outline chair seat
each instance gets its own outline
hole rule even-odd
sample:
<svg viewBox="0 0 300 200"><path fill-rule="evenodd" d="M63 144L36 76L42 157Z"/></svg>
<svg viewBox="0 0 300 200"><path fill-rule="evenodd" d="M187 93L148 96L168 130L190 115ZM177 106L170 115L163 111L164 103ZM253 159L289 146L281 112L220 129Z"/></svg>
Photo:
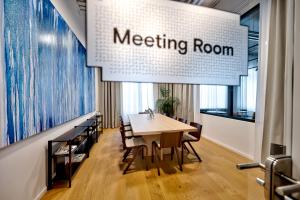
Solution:
<svg viewBox="0 0 300 200"><path fill-rule="evenodd" d="M132 130L130 126L125 126L124 129L124 131L131 131Z"/></svg>
<svg viewBox="0 0 300 200"><path fill-rule="evenodd" d="M198 139L191 135L187 133L184 133L182 139L182 141L198 141Z"/></svg>
<svg viewBox="0 0 300 200"><path fill-rule="evenodd" d="M132 131L125 131L125 137L133 137L133 135Z"/></svg>
<svg viewBox="0 0 300 200"><path fill-rule="evenodd" d="M128 148L132 148L140 146L146 146L146 144L143 138L141 137L135 137L137 138L126 139L126 147Z"/></svg>
<svg viewBox="0 0 300 200"><path fill-rule="evenodd" d="M126 122L128 123L124 123L125 128L126 127L131 126L130 122Z"/></svg>

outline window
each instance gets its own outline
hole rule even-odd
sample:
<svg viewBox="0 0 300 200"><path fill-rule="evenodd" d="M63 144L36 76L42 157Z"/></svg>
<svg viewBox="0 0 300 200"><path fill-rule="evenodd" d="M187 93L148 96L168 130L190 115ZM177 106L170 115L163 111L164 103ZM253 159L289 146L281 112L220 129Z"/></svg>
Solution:
<svg viewBox="0 0 300 200"><path fill-rule="evenodd" d="M256 102L257 92L258 63L259 35L259 5L257 5L241 17L241 25L248 26L248 76L242 76L240 82L240 86L200 86L200 111L203 113L212 114L237 119L249 121L254 121L255 119Z"/></svg>
<svg viewBox="0 0 300 200"><path fill-rule="evenodd" d="M201 85L200 88L200 108L201 110L205 110L209 112L225 112L227 108L228 92L228 87L226 86L221 86L205 85Z"/></svg>
<svg viewBox="0 0 300 200"><path fill-rule="evenodd" d="M257 83L257 69L253 68L252 69L248 69L248 76L246 77L241 77L241 84L238 88L238 95L237 99L238 99L237 109L242 111L246 111L255 112L256 106Z"/></svg>
<svg viewBox="0 0 300 200"><path fill-rule="evenodd" d="M245 116L254 119L255 115L254 115L256 108L257 85L258 69L258 64L259 30L259 5L249 11L241 17L241 24L248 27L248 76L241 77L241 82L240 86L234 88L234 93L233 91L234 98L234 102L233 113L240 116Z"/></svg>
<svg viewBox="0 0 300 200"><path fill-rule="evenodd" d="M154 109L153 83L129 83L125 82L123 83L122 84L122 113L123 115L130 114L136 114L140 112L143 112L144 110L149 108Z"/></svg>

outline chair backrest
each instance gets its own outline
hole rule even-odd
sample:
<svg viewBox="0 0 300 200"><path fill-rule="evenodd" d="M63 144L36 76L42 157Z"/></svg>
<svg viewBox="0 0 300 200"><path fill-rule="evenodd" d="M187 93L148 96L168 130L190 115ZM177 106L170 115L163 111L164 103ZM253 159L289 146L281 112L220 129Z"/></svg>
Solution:
<svg viewBox="0 0 300 200"><path fill-rule="evenodd" d="M125 116L120 116L120 125L123 126L124 126L125 122L124 124L124 120ZM127 124L126 118L125 121Z"/></svg>
<svg viewBox="0 0 300 200"><path fill-rule="evenodd" d="M182 118L178 118L178 122L179 121L183 123L187 123L187 120Z"/></svg>
<svg viewBox="0 0 300 200"><path fill-rule="evenodd" d="M191 135L199 140L200 140L201 136L202 129L202 125L194 122L190 122L190 125L196 128L197 128L197 132L190 132L187 134Z"/></svg>
<svg viewBox="0 0 300 200"><path fill-rule="evenodd" d="M123 117L121 116L119 118L121 126L122 125L124 125Z"/></svg>
<svg viewBox="0 0 300 200"><path fill-rule="evenodd" d="M120 126L120 128L119 129L123 140L123 137L125 140L125 133L124 126Z"/></svg>
<svg viewBox="0 0 300 200"><path fill-rule="evenodd" d="M124 127L124 121L122 120L120 120L120 126L123 127Z"/></svg>
<svg viewBox="0 0 300 200"><path fill-rule="evenodd" d="M181 141L183 133L184 132L163 132L160 136L160 147L162 148L179 147L181 146Z"/></svg>
<svg viewBox="0 0 300 200"><path fill-rule="evenodd" d="M120 126L120 132L123 145L125 148L126 143L125 142L126 139L125 134L124 126Z"/></svg>

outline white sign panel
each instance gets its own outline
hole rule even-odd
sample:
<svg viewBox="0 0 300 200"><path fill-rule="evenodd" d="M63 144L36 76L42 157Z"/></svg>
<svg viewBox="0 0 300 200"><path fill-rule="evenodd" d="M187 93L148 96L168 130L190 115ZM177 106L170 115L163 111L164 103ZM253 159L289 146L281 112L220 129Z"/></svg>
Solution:
<svg viewBox="0 0 300 200"><path fill-rule="evenodd" d="M102 67L102 80L107 81L161 82L171 83L209 84L230 85L238 85L240 75L247 75L248 41L248 31L247 27L240 26L240 16L235 14L198 6L164 0L87 0L88 24L88 65Z"/></svg>

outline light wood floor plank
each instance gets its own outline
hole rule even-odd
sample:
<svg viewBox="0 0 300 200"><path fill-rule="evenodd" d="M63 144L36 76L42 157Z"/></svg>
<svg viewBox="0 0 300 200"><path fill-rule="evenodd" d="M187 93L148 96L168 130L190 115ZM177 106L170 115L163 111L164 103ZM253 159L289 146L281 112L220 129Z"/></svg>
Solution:
<svg viewBox="0 0 300 200"><path fill-rule="evenodd" d="M185 153L186 158L182 173L178 168L176 156L172 162L167 155L161 165L161 176L157 176L157 171L154 164L149 160L150 169L146 172L144 161L139 157L126 175L122 175L122 171L125 166L121 161L122 154L120 134L117 129L106 129L101 137L98 143L94 145L88 158L73 177L72 188L62 187L58 187L47 192L43 198L45 200L128 200L223 200L263 200L263 188L256 184L255 179L257 177L263 178L263 172L258 169L240 171L235 168L236 163L249 162L249 160L239 155L212 142L202 138L201 141L193 145L202 158L203 162L199 163L194 155Z"/></svg>

